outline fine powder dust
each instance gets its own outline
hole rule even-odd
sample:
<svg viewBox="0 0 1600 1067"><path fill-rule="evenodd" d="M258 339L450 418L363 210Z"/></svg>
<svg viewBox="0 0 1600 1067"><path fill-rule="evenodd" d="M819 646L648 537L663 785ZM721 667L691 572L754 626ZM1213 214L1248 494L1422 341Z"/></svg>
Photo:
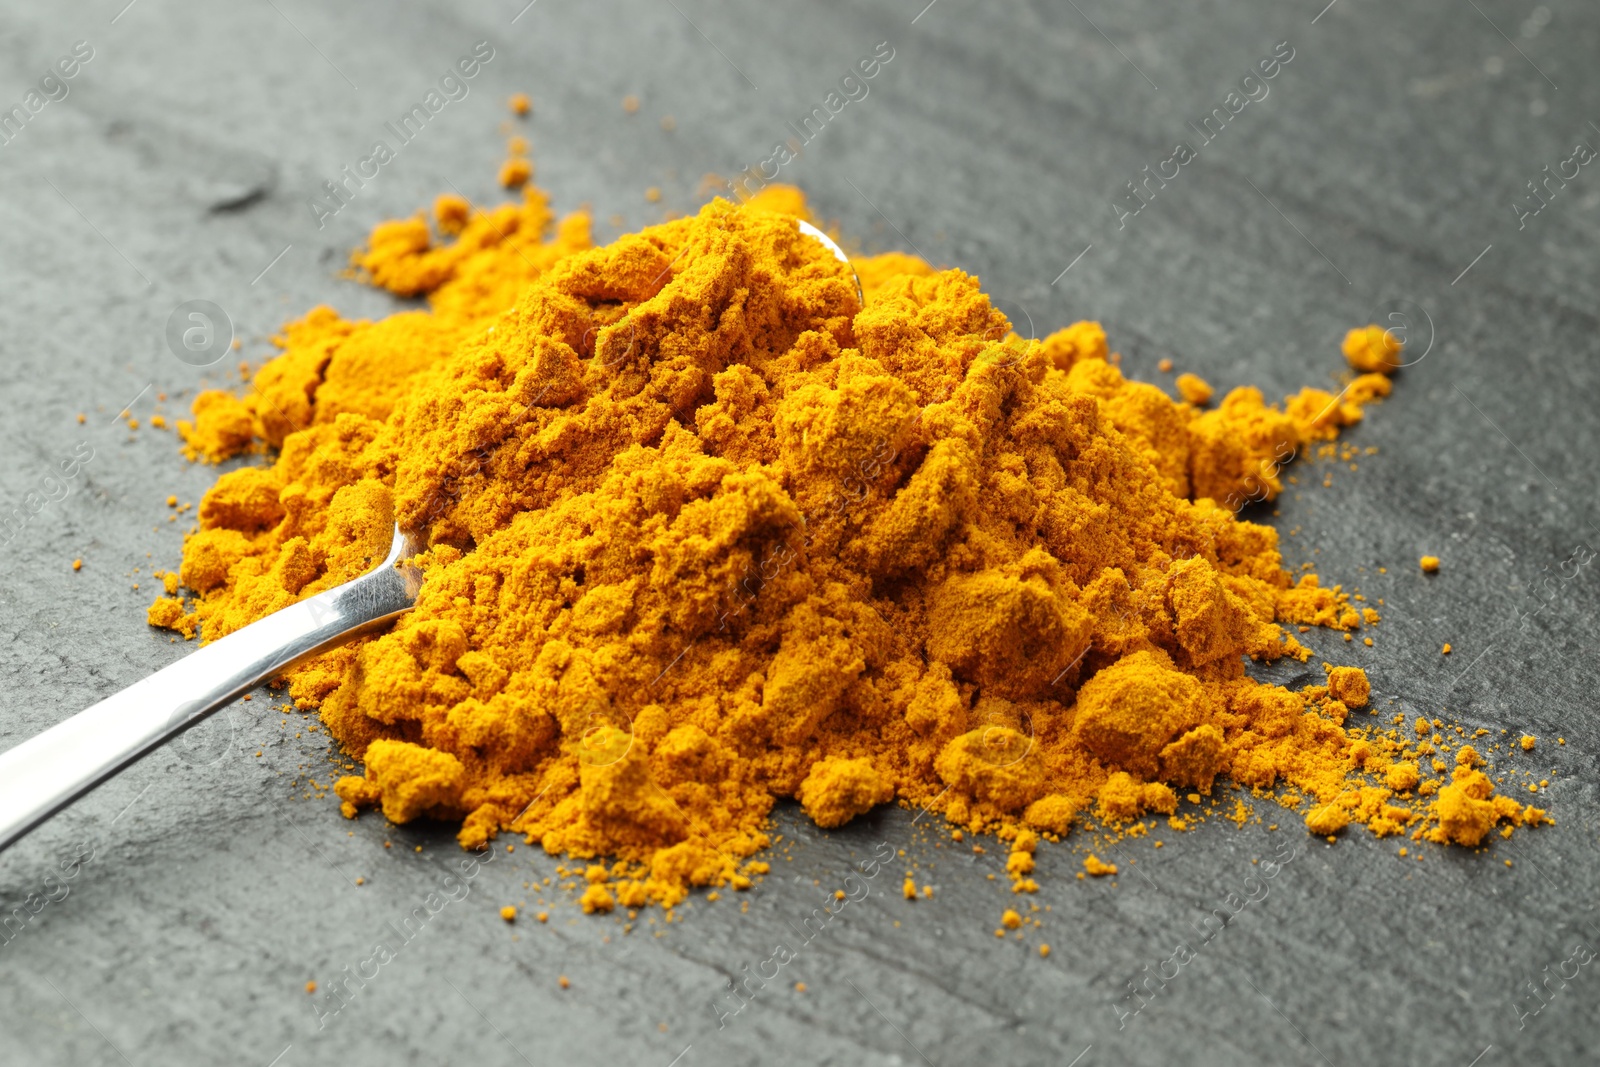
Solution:
<svg viewBox="0 0 1600 1067"><path fill-rule="evenodd" d="M693 885L751 885L777 799L793 797L820 827L834 827L889 801L936 810L958 827L1011 840L1013 888L1032 890L1033 849L1091 816L1112 833L1158 812L1183 829L1179 795L1211 794L1221 779L1305 811L1309 830L1330 836L1357 822L1376 834L1472 845L1545 815L1494 793L1480 754L1440 721L1348 723L1371 695L1362 670L1328 666L1325 683L1294 691L1248 678L1243 661L1310 656L1285 625L1355 631L1379 620L1339 588L1284 570L1274 529L1236 519L1235 508L1279 494L1283 466L1361 418L1363 406L1389 393L1399 347L1377 326L1351 332L1344 350L1357 375L1340 395L1310 388L1273 406L1253 387L1231 390L1209 411L1124 377L1099 325L1083 321L1040 340L1018 338L972 276L898 254L857 258L865 306L846 267L795 227L806 207L797 190L774 187L738 209L725 201L594 249L585 213L555 221L544 193L527 186L522 201L485 212L447 196L425 217L380 224L354 262L373 284L429 303L375 322L346 320L325 306L286 326L249 391L202 393L183 432L190 456L214 462L253 452L264 462L225 473L204 499L180 569L150 621L209 641L366 571L386 554L393 522L429 533L418 605L386 634L341 648L288 673L289 691L365 770L336 784L347 816L373 806L397 824L423 817L457 822L463 847L509 832L589 865L584 909L679 902Z"/></svg>

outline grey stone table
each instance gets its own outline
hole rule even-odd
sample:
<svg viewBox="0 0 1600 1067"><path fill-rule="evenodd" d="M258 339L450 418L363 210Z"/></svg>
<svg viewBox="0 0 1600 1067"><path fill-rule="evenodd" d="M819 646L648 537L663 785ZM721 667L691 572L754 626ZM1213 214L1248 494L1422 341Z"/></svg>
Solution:
<svg viewBox="0 0 1600 1067"><path fill-rule="evenodd" d="M699 205L701 176L757 165L835 90L848 101L781 171L865 249L907 248L978 274L1012 316L1041 332L1086 316L1104 321L1131 374L1159 382L1162 357L1222 388L1252 382L1272 395L1333 380L1343 329L1394 310L1424 356L1350 439L1365 450L1356 472L1324 463L1280 503L1287 557L1386 600L1373 648L1308 634L1320 655L1367 667L1382 706L1540 737L1535 755L1500 758L1544 775L1557 825L1472 853L1424 847L1420 861L1358 831L1331 846L1267 816L1111 850L1120 878L1080 882L1071 843L1041 853L1043 932L1026 944L995 941L994 920L1012 901L995 852L973 856L897 809L825 835L781 811L773 874L751 894L690 906L667 928L555 908L548 925L497 918L555 866L538 848L499 849L468 878L446 829L344 821L320 789L338 772L324 736L256 696L92 794L0 859L0 1061L8 1064L967 1064L1559 1064L1594 1061L1600 998L1596 916L1595 657L1600 568L1577 565L1596 532L1600 174L1574 146L1600 146L1600 10L1576 0L1426 4L1361 0L1205 3L911 0L776 6L713 0L347 4L95 0L5 7L0 88L0 515L26 518L0 533L0 747L8 747L184 652L142 623L157 569L177 564L184 521L168 521L167 495L195 502L217 472L184 463L151 415L177 416L197 388L232 376L235 356L201 369L175 359L164 334L179 303L214 301L256 362L277 325L319 302L371 316L397 305L339 276L348 250L374 221L411 213L445 189L492 201L511 91L530 92L537 177L563 210L591 205L600 238ZM493 53L392 160L320 221L308 204L483 41ZM819 895L883 843L904 850L736 1015L724 992L800 935ZM1193 927L1269 859L1293 851L1260 898L1202 945ZM1176 976L1130 1001L1127 983L1158 973L1179 942L1201 946ZM337 1014L303 990L308 979L354 994ZM893 56L864 83L840 81L883 43ZM900 900L901 867L915 865L933 900ZM1423 551L1445 558L1436 580L1417 573Z"/></svg>

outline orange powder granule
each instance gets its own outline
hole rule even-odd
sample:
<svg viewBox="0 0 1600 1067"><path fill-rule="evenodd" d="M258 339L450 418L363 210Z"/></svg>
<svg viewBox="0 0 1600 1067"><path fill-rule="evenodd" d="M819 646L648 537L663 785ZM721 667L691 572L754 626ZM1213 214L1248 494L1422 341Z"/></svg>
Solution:
<svg viewBox="0 0 1600 1067"><path fill-rule="evenodd" d="M893 782L868 758L852 759L829 757L817 761L800 784L797 794L803 812L821 827L839 826L878 805L892 800L895 793Z"/></svg>
<svg viewBox="0 0 1600 1067"><path fill-rule="evenodd" d="M1390 764L1385 772L1384 783L1393 793L1404 793L1416 788L1420 780L1417 764L1409 762L1395 762Z"/></svg>
<svg viewBox="0 0 1600 1067"><path fill-rule="evenodd" d="M1328 689L1333 698L1340 701L1348 707L1365 707L1370 694L1370 684L1364 671L1355 667L1332 667L1328 675Z"/></svg>
<svg viewBox="0 0 1600 1067"><path fill-rule="evenodd" d="M1090 853L1083 862L1084 872L1093 877L1100 877L1117 874L1118 869L1116 865L1102 861Z"/></svg>
<svg viewBox="0 0 1600 1067"><path fill-rule="evenodd" d="M1343 343L1342 350L1351 367L1360 372L1372 372L1389 373L1400 366L1401 341L1390 331L1377 325L1371 325L1364 328L1350 331Z"/></svg>
<svg viewBox="0 0 1600 1067"><path fill-rule="evenodd" d="M223 475L204 499L179 572L186 595L158 599L149 621L210 640L364 572L386 553L393 522L427 532L417 607L392 627L288 672L288 689L365 769L336 784L347 815L377 806L389 820L448 819L470 849L506 832L585 861L584 911L678 902L692 885L750 886L775 802L792 797L819 826L837 826L886 801L929 808L961 827L1021 842L1006 865L1016 891L1030 890L1035 831L1059 837L1090 813L1115 826L1228 783L1305 804L1315 833L1348 823L1472 844L1496 822L1540 822L1464 764L1449 783L1417 780L1427 741L1344 724L1370 693L1362 671L1334 666L1325 685L1294 691L1252 680L1245 663L1310 655L1284 624L1352 630L1370 622L1342 589L1283 569L1276 530L1236 518L1236 508L1276 495L1288 460L1354 422L1391 384L1380 373L1357 379L1342 397L1312 388L1273 406L1255 388L1235 388L1204 413L1122 375L1099 325L1082 321L1036 341L1019 338L973 277L898 254L857 258L865 306L847 269L795 226L806 205L797 190L773 187L739 209L724 201L594 249L586 213L555 222L543 193L528 187L521 202L483 211L443 200L433 215L380 224L354 262L372 284L428 305L367 322L319 306L286 327L247 392L203 392L182 432L190 456L215 462L253 451L263 459Z"/></svg>
<svg viewBox="0 0 1600 1067"><path fill-rule="evenodd" d="M1349 812L1336 804L1328 804L1314 809L1307 814L1306 825L1308 831L1319 836L1327 836L1336 834L1347 826L1350 820Z"/></svg>
<svg viewBox="0 0 1600 1067"><path fill-rule="evenodd" d="M509 159L502 165L498 179L501 185L508 189L518 189L523 187L530 179L532 175L532 164L525 158L515 157Z"/></svg>
<svg viewBox="0 0 1600 1067"><path fill-rule="evenodd" d="M1175 384L1182 399L1193 405L1202 406L1208 403L1212 398L1214 391L1211 385L1198 376L1191 373L1185 373L1177 377Z"/></svg>
<svg viewBox="0 0 1600 1067"><path fill-rule="evenodd" d="M471 204L465 198L455 194L444 194L435 199L434 214L436 225L441 233L452 235L459 234L471 218Z"/></svg>

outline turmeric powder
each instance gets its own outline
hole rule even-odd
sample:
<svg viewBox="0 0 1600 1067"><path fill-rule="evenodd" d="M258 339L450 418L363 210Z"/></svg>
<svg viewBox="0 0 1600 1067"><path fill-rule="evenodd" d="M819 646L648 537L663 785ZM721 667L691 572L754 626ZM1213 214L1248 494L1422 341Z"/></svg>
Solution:
<svg viewBox="0 0 1600 1067"><path fill-rule="evenodd" d="M1212 386L1197 375L1190 373L1178 375L1175 385L1184 400L1196 406L1202 406L1208 403L1212 397L1214 392Z"/></svg>
<svg viewBox="0 0 1600 1067"><path fill-rule="evenodd" d="M1084 872L1093 877L1102 877L1116 874L1118 869L1116 865L1101 860L1091 853L1083 861Z"/></svg>
<svg viewBox="0 0 1600 1067"><path fill-rule="evenodd" d="M749 886L775 802L793 797L819 826L836 826L892 799L1019 842L1006 866L1019 888L1032 886L1034 830L1059 837L1091 808L1108 824L1177 809L1176 788L1208 793L1220 776L1263 793L1282 786L1312 806L1314 833L1352 823L1473 845L1497 822L1539 822L1469 766L1413 797L1421 742L1343 724L1370 691L1360 669L1334 667L1325 686L1296 691L1252 680L1244 663L1310 654L1282 624L1355 630L1368 623L1340 587L1284 570L1275 529L1236 518L1236 509L1281 492L1280 468L1312 442L1334 437L1390 388L1370 332L1351 361L1374 369L1338 396L1310 388L1277 406L1246 386L1205 412L1123 376L1098 324L1083 321L1036 341L1018 337L972 276L899 254L856 259L865 305L847 268L795 227L806 206L798 191L774 186L740 208L723 201L596 249L585 212L556 221L544 193L528 185L520 202L481 211L454 197L426 216L380 224L353 262L373 285L429 303L376 321L347 320L323 306L286 325L248 393L203 392L180 430L190 457L214 462L256 450L271 459L224 474L204 499L179 572L188 595L157 600L149 622L212 641L296 600L355 577L384 556L393 522L426 531L425 582L414 610L383 635L341 648L287 673L288 689L365 769L336 784L346 815L379 806L390 820L449 819L468 849L506 832L591 864L581 896L585 912L680 901L691 886ZM1090 875L1117 869L1090 856Z"/></svg>

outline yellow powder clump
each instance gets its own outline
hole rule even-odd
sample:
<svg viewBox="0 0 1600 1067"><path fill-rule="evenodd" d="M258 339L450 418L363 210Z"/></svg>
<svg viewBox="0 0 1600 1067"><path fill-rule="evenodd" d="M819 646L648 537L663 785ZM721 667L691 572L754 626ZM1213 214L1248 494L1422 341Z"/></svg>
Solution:
<svg viewBox="0 0 1600 1067"><path fill-rule="evenodd" d="M1141 782L1125 771L1113 772L1096 793L1097 813L1103 821L1112 824L1134 820L1152 811L1170 814L1176 810L1177 796L1171 788L1160 782ZM1030 823L1049 829L1044 823L1035 823L1037 807L1051 798L1046 798L1029 807L1027 817Z"/></svg>
<svg viewBox="0 0 1600 1067"><path fill-rule="evenodd" d="M195 635L199 622L197 615L193 613L186 613L183 602L179 597L158 597L147 610L147 625L179 631L188 639Z"/></svg>
<svg viewBox="0 0 1600 1067"><path fill-rule="evenodd" d="M1437 572L1440 568L1440 560L1437 556L1425 555L1420 558L1419 563L1421 569L1426 573L1432 574Z"/></svg>
<svg viewBox="0 0 1600 1067"><path fill-rule="evenodd" d="M454 235L460 233L465 227L471 216L471 204L465 198L455 194L443 194L436 198L434 205L435 223L442 234Z"/></svg>
<svg viewBox="0 0 1600 1067"><path fill-rule="evenodd" d="M603 913L610 912L616 905L616 900L604 885L597 881L588 885L580 898L580 905L585 913Z"/></svg>
<svg viewBox="0 0 1600 1067"><path fill-rule="evenodd" d="M1375 324L1349 331L1343 342L1342 350L1351 367L1360 372L1391 373L1400 366L1399 355L1404 345L1388 330Z"/></svg>
<svg viewBox="0 0 1600 1067"><path fill-rule="evenodd" d="M1074 727L1079 743L1103 763L1149 779L1159 774L1161 757L1175 740L1199 726L1204 713L1204 688L1198 679L1175 668L1167 655L1158 650L1135 652L1100 671L1079 690Z"/></svg>
<svg viewBox="0 0 1600 1067"><path fill-rule="evenodd" d="M1492 784L1488 776L1463 763L1457 767L1451 783L1440 788L1433 806L1439 825L1427 834L1432 840L1453 842L1472 847L1480 843L1497 821L1499 813L1491 798Z"/></svg>
<svg viewBox="0 0 1600 1067"><path fill-rule="evenodd" d="M211 640L362 573L385 556L394 522L427 535L417 606L390 628L288 671L288 690L364 768L335 786L347 816L378 807L390 821L448 820L467 849L508 833L589 864L580 903L587 912L679 902L692 886L748 886L761 873L773 805L793 798L818 825L836 826L891 800L1018 842L1006 866L1016 891L1030 890L1035 834L1066 835L1085 810L1111 825L1177 809L1177 790L1208 792L1219 777L1392 833L1421 822L1440 840L1465 841L1481 819L1469 801L1518 826L1542 819L1486 801L1475 778L1399 804L1386 785L1420 745L1343 724L1369 691L1362 671L1334 668L1326 686L1294 691L1252 679L1245 664L1310 655L1285 625L1358 629L1366 620L1342 588L1284 570L1275 529L1238 519L1238 509L1278 493L1281 466L1354 421L1386 389L1306 390L1277 407L1246 386L1204 412L1123 376L1098 324L1080 322L1036 341L1019 337L972 276L899 254L857 258L865 305L847 268L797 228L805 198L775 185L740 207L722 201L595 249L585 213L556 221L539 189L485 211L455 205L378 226L353 263L373 285L428 304L367 322L319 306L279 331L280 351L240 394L203 392L182 432L190 456L212 462L259 449L271 463L225 473L203 499L179 572L189 600L157 600L149 621Z"/></svg>
<svg viewBox="0 0 1600 1067"><path fill-rule="evenodd" d="M1412 762L1395 762L1389 766L1385 774L1384 779L1386 787L1396 793L1401 793L1416 789L1420 779L1417 765Z"/></svg>
<svg viewBox="0 0 1600 1067"><path fill-rule="evenodd" d="M1370 694L1370 684L1363 669L1355 667L1340 666L1332 668L1328 675L1328 688L1331 695L1349 707L1364 707L1368 702Z"/></svg>
<svg viewBox="0 0 1600 1067"><path fill-rule="evenodd" d="M1349 813L1343 808L1335 804L1328 804L1311 810L1306 819L1306 827L1310 833L1320 836L1334 835L1348 826L1350 820Z"/></svg>
<svg viewBox="0 0 1600 1067"><path fill-rule="evenodd" d="M206 459L215 462L249 449L258 434L250 405L221 390L204 390L198 394L192 406L194 421L180 420L178 426L179 434L186 443L186 453L190 459Z"/></svg>
<svg viewBox="0 0 1600 1067"><path fill-rule="evenodd" d="M1529 735L1523 735L1520 739L1520 747L1525 751L1531 751L1535 748L1537 740L1535 736Z"/></svg>
<svg viewBox="0 0 1600 1067"><path fill-rule="evenodd" d="M1190 373L1185 373L1178 376L1175 381L1175 385L1182 399L1193 405L1201 406L1209 402L1213 395L1214 391L1212 387L1197 375Z"/></svg>
<svg viewBox="0 0 1600 1067"><path fill-rule="evenodd" d="M851 819L893 799L895 791L891 780L878 771L871 760L828 757L816 762L800 785L797 794L803 812L818 825L825 828L843 825Z"/></svg>
<svg viewBox="0 0 1600 1067"><path fill-rule="evenodd" d="M530 179L532 175L532 164L525 158L510 158L502 165L498 179L500 184L508 189L518 189L524 186Z"/></svg>
<svg viewBox="0 0 1600 1067"><path fill-rule="evenodd" d="M1090 853L1083 862L1085 873L1093 877L1099 877L1116 874L1118 869L1115 864L1102 861Z"/></svg>

